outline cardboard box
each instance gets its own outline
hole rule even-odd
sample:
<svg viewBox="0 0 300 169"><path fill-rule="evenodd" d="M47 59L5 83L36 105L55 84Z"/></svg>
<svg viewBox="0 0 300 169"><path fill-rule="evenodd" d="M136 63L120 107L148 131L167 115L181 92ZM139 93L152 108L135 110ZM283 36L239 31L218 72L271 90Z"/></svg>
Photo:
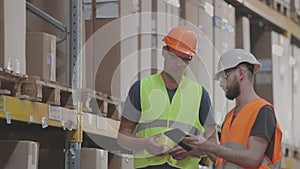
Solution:
<svg viewBox="0 0 300 169"><path fill-rule="evenodd" d="M26 74L26 69L25 48L26 24L26 13L25 0L0 0L0 66L14 71L18 73Z"/></svg>
<svg viewBox="0 0 300 169"><path fill-rule="evenodd" d="M56 79L56 37L52 35L46 33L40 32L31 32L26 34L26 60L28 65L26 66L26 70L27 74L31 75L35 75L41 77L46 80L50 80L55 81Z"/></svg>
<svg viewBox="0 0 300 169"><path fill-rule="evenodd" d="M114 154L110 162L109 163L109 169L133 169L134 167L134 160L133 155L126 154L118 155Z"/></svg>
<svg viewBox="0 0 300 169"><path fill-rule="evenodd" d="M82 148L81 151L80 168L83 169L107 169L108 165L108 152L109 151L100 149L92 148ZM65 161L65 152L61 149L43 149L41 150L40 151L40 157L39 168L42 169L64 169Z"/></svg>
<svg viewBox="0 0 300 169"><path fill-rule="evenodd" d="M83 169L107 169L108 167L108 152L109 151L100 149L92 148L83 148L81 149L81 153L80 168Z"/></svg>
<svg viewBox="0 0 300 169"><path fill-rule="evenodd" d="M37 169L38 167L38 156L39 144L35 142L29 141L6 140L1 140L0 143L0 151L1 149L0 158L0 168L3 169Z"/></svg>

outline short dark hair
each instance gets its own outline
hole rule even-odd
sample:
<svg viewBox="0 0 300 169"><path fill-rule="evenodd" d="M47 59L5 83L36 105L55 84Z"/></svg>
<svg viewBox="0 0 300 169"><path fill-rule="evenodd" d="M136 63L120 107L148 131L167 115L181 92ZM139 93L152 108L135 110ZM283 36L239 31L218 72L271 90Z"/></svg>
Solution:
<svg viewBox="0 0 300 169"><path fill-rule="evenodd" d="M254 70L254 65L247 62L243 62L238 65L240 65L244 64L251 73L253 74Z"/></svg>

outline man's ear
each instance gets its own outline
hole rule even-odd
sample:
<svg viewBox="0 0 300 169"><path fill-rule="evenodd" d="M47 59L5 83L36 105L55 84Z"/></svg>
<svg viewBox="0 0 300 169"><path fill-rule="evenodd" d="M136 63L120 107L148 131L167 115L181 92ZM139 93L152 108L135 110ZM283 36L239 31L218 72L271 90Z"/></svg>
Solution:
<svg viewBox="0 0 300 169"><path fill-rule="evenodd" d="M247 76L246 72L248 71L244 69L246 69L246 68L242 66L240 66L239 68L238 66L239 77L242 81L245 77L246 76Z"/></svg>
<svg viewBox="0 0 300 169"><path fill-rule="evenodd" d="M162 57L165 57L168 53L168 51L167 46L163 46L162 51Z"/></svg>

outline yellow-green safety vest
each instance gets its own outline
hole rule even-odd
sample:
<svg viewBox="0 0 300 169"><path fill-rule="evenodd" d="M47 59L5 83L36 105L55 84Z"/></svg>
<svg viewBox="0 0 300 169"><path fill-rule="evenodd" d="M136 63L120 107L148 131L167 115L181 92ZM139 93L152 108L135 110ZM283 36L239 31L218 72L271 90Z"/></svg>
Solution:
<svg viewBox="0 0 300 169"><path fill-rule="evenodd" d="M140 86L141 113L141 117L136 128L136 136L140 137L147 138L171 129L174 128L178 128L192 135L197 135L205 131L204 127L201 124L199 118L199 110L202 97L202 86L199 84L186 77L183 77L172 99L171 104L170 102L166 87L160 73L156 74L141 80ZM179 168L191 169L195 169L199 167L200 158L190 156L182 160L176 160L169 155L161 156L154 156L144 150L135 153L135 157L134 164L135 168L140 168L150 166L155 166L167 163L172 166Z"/></svg>

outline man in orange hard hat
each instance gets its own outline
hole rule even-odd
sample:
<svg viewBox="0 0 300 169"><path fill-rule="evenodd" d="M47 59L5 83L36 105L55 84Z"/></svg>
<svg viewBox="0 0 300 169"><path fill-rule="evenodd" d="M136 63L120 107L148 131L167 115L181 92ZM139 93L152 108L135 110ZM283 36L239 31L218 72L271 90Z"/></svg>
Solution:
<svg viewBox="0 0 300 169"><path fill-rule="evenodd" d="M162 133L171 129L178 128L190 135L195 135L204 134L207 139L216 141L215 122L213 118L213 113L210 98L207 91L199 84L184 76L183 74L197 52L197 36L191 29L185 26L179 26L172 29L163 39L166 45L162 49L162 55L164 58L164 68L162 72L142 79L133 84L127 97L123 111L118 137L119 144L126 148L134 151L134 168L161 169L179 168L192 169L199 168L199 157L189 155L187 151L180 146L172 144Z"/></svg>
<svg viewBox="0 0 300 169"><path fill-rule="evenodd" d="M253 86L253 75L260 70L261 65L251 53L241 49L233 49L223 54L220 59L217 72L214 78L220 81L220 87L222 87L225 92L226 97L231 100L236 99L236 105L226 116L222 128L220 141L221 145L208 141L200 136L196 136L184 139L184 142L191 146L194 150L194 153L205 151L217 155L216 163L217 169L230 169L234 168L239 169L245 168L272 169L280 169L282 158L281 140L282 134L277 121L272 104L261 98L255 93Z"/></svg>

